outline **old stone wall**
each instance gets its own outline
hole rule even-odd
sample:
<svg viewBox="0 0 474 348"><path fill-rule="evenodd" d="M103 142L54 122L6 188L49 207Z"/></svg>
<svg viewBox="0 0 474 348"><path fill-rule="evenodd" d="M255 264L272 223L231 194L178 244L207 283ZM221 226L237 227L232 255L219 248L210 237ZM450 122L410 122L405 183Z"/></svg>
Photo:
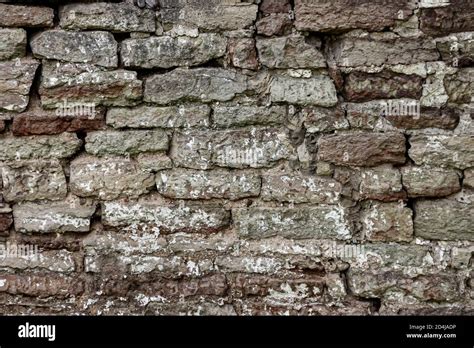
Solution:
<svg viewBox="0 0 474 348"><path fill-rule="evenodd" d="M474 162L473 98L474 88L474 2L462 0L293 0L160 0L156 9L139 8L133 2L43 1L0 3L0 243L0 313L5 314L188 314L209 315L316 314L473 314Z"/></svg>

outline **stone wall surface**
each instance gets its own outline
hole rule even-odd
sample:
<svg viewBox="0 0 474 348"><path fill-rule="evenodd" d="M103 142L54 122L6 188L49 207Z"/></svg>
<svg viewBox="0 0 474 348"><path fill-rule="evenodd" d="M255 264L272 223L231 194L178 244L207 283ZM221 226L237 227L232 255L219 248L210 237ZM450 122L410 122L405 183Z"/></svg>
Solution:
<svg viewBox="0 0 474 348"><path fill-rule="evenodd" d="M0 314L78 314L227 315L474 314L474 22L474 1L294 0L158 0L156 8L140 8L131 1L17 1L0 3L0 291Z"/></svg>

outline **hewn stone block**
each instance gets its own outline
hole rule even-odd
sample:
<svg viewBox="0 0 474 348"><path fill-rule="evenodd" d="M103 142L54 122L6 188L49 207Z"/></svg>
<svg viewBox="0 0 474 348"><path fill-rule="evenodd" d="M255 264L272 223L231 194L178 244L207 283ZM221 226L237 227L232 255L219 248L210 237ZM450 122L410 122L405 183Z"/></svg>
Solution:
<svg viewBox="0 0 474 348"><path fill-rule="evenodd" d="M345 117L345 113L343 109L339 107L330 108L312 107L307 107L302 109L300 114L301 120L308 133L326 132L330 132L336 130L349 129L349 123Z"/></svg>
<svg viewBox="0 0 474 348"><path fill-rule="evenodd" d="M30 89L37 69L39 65L37 61L29 58L25 58L13 61L0 62L0 110L19 112L24 111L28 105Z"/></svg>
<svg viewBox="0 0 474 348"><path fill-rule="evenodd" d="M422 9L420 19L420 29L425 33L431 36L439 36L451 33L474 31L474 6L471 1L457 0L450 0L450 5L448 6L433 8L428 8Z"/></svg>
<svg viewBox="0 0 474 348"><path fill-rule="evenodd" d="M255 40L252 38L233 38L229 40L228 49L228 58L232 65L235 67L243 69L258 70L259 64L255 44Z"/></svg>
<svg viewBox="0 0 474 348"><path fill-rule="evenodd" d="M298 30L322 32L337 32L346 31L352 29L365 29L369 31L380 31L385 28L393 26L398 19L405 19L412 13L415 6L408 1L389 2L384 0L360 0L356 1L346 0L337 0L333 1L321 0L295 0L295 10L296 20L295 25Z"/></svg>
<svg viewBox="0 0 474 348"><path fill-rule="evenodd" d="M144 101L160 104L167 104L185 99L189 100L206 102L213 101L228 101L238 94L243 93L247 88L247 80L245 76L235 72L218 68L210 68L182 69L180 68L164 74L157 74L150 77L145 80Z"/></svg>
<svg viewBox="0 0 474 348"><path fill-rule="evenodd" d="M403 205L405 204L396 202L390 203L368 202L363 210L361 218L363 227L362 231L366 239L372 241L383 241L387 242L391 241L402 242L410 242L413 238L413 222L412 217L413 213L411 209Z"/></svg>
<svg viewBox="0 0 474 348"><path fill-rule="evenodd" d="M406 195L403 190L402 183L402 178L399 170L389 165L382 166L371 168L365 168L361 171L359 191L361 198L384 201L395 201L405 197Z"/></svg>
<svg viewBox="0 0 474 348"><path fill-rule="evenodd" d="M268 167L283 159L288 159L294 156L294 150L290 142L287 134L282 130L272 128L268 129L234 130L212 132L206 131L193 131L179 132L174 135L170 155L175 165L195 169L208 169L213 165L221 167L240 168L250 167L255 168Z"/></svg>
<svg viewBox="0 0 474 348"><path fill-rule="evenodd" d="M222 128L241 127L251 125L281 125L285 123L287 114L287 107L274 105L268 107L266 106L229 105L223 104L216 104L213 108L213 122L217 127Z"/></svg>
<svg viewBox="0 0 474 348"><path fill-rule="evenodd" d="M72 161L70 167L70 188L71 192L81 197L97 197L101 199L108 200L124 196L133 198L148 192L155 185L154 175L141 168L134 161L127 159L114 157L110 158L98 158L90 156L83 156Z"/></svg>
<svg viewBox="0 0 474 348"><path fill-rule="evenodd" d="M17 231L24 232L54 233L65 232L88 232L90 228L90 221L96 209L96 203L80 199L72 196L65 201L55 202L19 203L13 207L14 224Z"/></svg>
<svg viewBox="0 0 474 348"><path fill-rule="evenodd" d="M330 45L330 49L331 57L338 66L345 67L374 66L392 65L401 64L406 65L439 60L439 55L435 43L428 39L422 39L414 40L411 38L400 38L394 35L383 35L373 34L367 37L357 38L345 38L337 40Z"/></svg>
<svg viewBox="0 0 474 348"><path fill-rule="evenodd" d="M326 61L322 53L313 45L306 42L304 36L289 36L287 37L270 38L266 39L262 38L257 40L257 48L259 53L260 61L263 65L269 68L322 68L326 67Z"/></svg>
<svg viewBox="0 0 474 348"><path fill-rule="evenodd" d="M54 11L52 8L37 6L28 6L4 4L0 4L0 13L2 13L0 20L0 26L5 27L53 27Z"/></svg>
<svg viewBox="0 0 474 348"><path fill-rule="evenodd" d="M292 104L313 105L328 107L334 106L337 102L337 98L335 86L331 78L325 75L317 75L307 79L299 79L291 77L277 75L273 77L270 87L271 99L274 102L284 102Z"/></svg>
<svg viewBox="0 0 474 348"><path fill-rule="evenodd" d="M318 159L324 161L341 165L364 166L376 166L385 163L390 163L401 164L405 163L405 150L406 152L405 137L400 133L346 133L335 135L326 135L320 138L319 142Z"/></svg>
<svg viewBox="0 0 474 348"><path fill-rule="evenodd" d="M48 61L43 63L42 70L43 68L41 83L39 90L43 107L58 107L66 101L74 103L94 103L95 105L120 106L125 106L134 105L142 96L142 81L137 78L137 73L125 70L119 70L107 71L102 68L87 64L50 62Z"/></svg>
<svg viewBox="0 0 474 348"><path fill-rule="evenodd" d="M17 270L23 270L34 269L37 271L47 271L65 273L70 273L76 270L76 266L74 260L74 254L69 251L62 249L60 250L42 250L39 254L35 254L29 257L14 257L0 258L0 268L11 268Z"/></svg>
<svg viewBox="0 0 474 348"><path fill-rule="evenodd" d="M330 178L310 176L289 172L291 173L272 173L263 175L262 191L261 198L267 201L273 200L282 202L303 203L319 203L334 204L338 202L342 188L340 183Z"/></svg>
<svg viewBox="0 0 474 348"><path fill-rule="evenodd" d="M26 53L27 35L26 31L23 29L0 29L0 60L7 60L11 59L25 56Z"/></svg>
<svg viewBox="0 0 474 348"><path fill-rule="evenodd" d="M256 24L258 34L266 36L281 35L285 35L290 34L292 29L293 23L288 13L278 13L274 14L271 14L258 20Z"/></svg>
<svg viewBox="0 0 474 348"><path fill-rule="evenodd" d="M446 91L449 97L449 101L453 103L466 103L466 104L474 102L474 68L467 68L465 69L460 69L457 73L453 75L449 75L445 77L444 84Z"/></svg>
<svg viewBox="0 0 474 348"><path fill-rule="evenodd" d="M343 240L351 238L351 226L347 219L344 209L339 206L331 205L321 205L313 207L289 208L271 208L261 207L238 209L233 209L232 214L236 229L242 238L254 239L267 238L277 236L293 239L308 239L312 238L321 239L338 239Z"/></svg>
<svg viewBox="0 0 474 348"><path fill-rule="evenodd" d="M83 3L67 4L59 9L60 25L62 28L75 30L94 29L106 30L114 32L155 32L155 15L154 11L146 9L141 9L128 3L114 3L100 2L88 4Z"/></svg>
<svg viewBox="0 0 474 348"><path fill-rule="evenodd" d="M43 159L66 158L71 156L77 152L81 146L82 142L75 134L69 133L64 133L60 135L50 136L33 136L17 138L19 137L4 136L0 137L0 148L3 150L0 153L0 161L11 161L25 159Z"/></svg>
<svg viewBox="0 0 474 348"><path fill-rule="evenodd" d="M65 199L67 192L67 184L63 169L59 162L54 161L11 161L0 165L1 169L1 176L3 180L3 195L6 201L12 201L16 202L25 200L30 201L46 199L51 200Z"/></svg>
<svg viewBox="0 0 474 348"><path fill-rule="evenodd" d="M440 200L424 200L415 202L415 232L416 236L432 240L474 240L474 231L472 227L474 224L474 205L472 201L462 202L452 199L444 199Z"/></svg>
<svg viewBox="0 0 474 348"><path fill-rule="evenodd" d="M181 128L204 127L209 126L209 118L211 111L210 107L206 105L202 105L184 104L185 105L163 107L145 106L145 105L132 108L110 108L107 112L107 124L115 128Z"/></svg>
<svg viewBox="0 0 474 348"><path fill-rule="evenodd" d="M403 185L407 192L409 197L441 197L450 195L461 190L459 174L453 170L446 170L438 168L426 167L403 167L401 170L403 181Z"/></svg>
<svg viewBox="0 0 474 348"><path fill-rule="evenodd" d="M422 97L423 83L423 78L416 75L405 75L391 72L385 71L378 73L352 72L345 77L345 81L343 93L344 98L348 101L355 102L364 102L377 99L384 99L407 98L418 99Z"/></svg>
<svg viewBox="0 0 474 348"><path fill-rule="evenodd" d="M121 42L121 59L125 67L152 68L168 68L180 66L190 66L199 65L214 59L224 56L227 42L225 38L216 34L202 34L195 38L182 36L183 37L172 37L168 36L144 38L145 39L128 39Z"/></svg>
<svg viewBox="0 0 474 348"><path fill-rule="evenodd" d="M128 131L101 131L91 132L87 134L85 148L88 153L99 156L110 155L135 155L146 152L156 152L168 150L168 135L163 130L130 130Z"/></svg>
<svg viewBox="0 0 474 348"><path fill-rule="evenodd" d="M75 63L88 63L106 67L117 67L118 63L117 47L117 43L111 33L98 31L82 32L74 32L59 30L50 30L39 33L31 40L30 45L34 56L40 58L58 60Z"/></svg>
<svg viewBox="0 0 474 348"><path fill-rule="evenodd" d="M157 187L160 194L166 197L178 199L200 199L223 198L233 200L249 197L259 196L261 183L261 178L257 173L245 171L240 172L224 170L203 171L199 171L187 169L176 169L169 171L162 171L157 174Z"/></svg>
<svg viewBox="0 0 474 348"><path fill-rule="evenodd" d="M216 231L226 227L229 223L230 216L229 212L220 207L201 205L195 206L191 205L185 206L167 206L157 202L139 202L135 203L119 202L105 202L103 205L103 221L105 225L113 227L122 227L131 226L136 229L141 226L144 228L151 228L160 232L186 232L207 233Z"/></svg>
<svg viewBox="0 0 474 348"><path fill-rule="evenodd" d="M194 0L160 0L160 9L161 19L164 24L178 24L190 26L195 26L208 31L217 30L236 30L246 28L253 24L257 16L258 7L259 6L238 0L210 0L205 2Z"/></svg>
<svg viewBox="0 0 474 348"><path fill-rule="evenodd" d="M452 167L460 169L466 169L474 166L474 137L467 135L413 135L410 139L409 157L418 165L423 165L445 167Z"/></svg>

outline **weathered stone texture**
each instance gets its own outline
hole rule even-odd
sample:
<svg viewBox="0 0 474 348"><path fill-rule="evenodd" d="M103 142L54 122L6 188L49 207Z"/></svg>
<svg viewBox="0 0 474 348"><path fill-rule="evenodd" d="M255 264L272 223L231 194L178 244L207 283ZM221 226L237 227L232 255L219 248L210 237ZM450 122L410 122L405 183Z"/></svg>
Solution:
<svg viewBox="0 0 474 348"><path fill-rule="evenodd" d="M418 165L425 165L443 167L452 167L460 169L465 169L474 166L474 137L467 135L455 135L451 136L445 135L415 135L410 138L410 142L409 157Z"/></svg>
<svg viewBox="0 0 474 348"><path fill-rule="evenodd" d="M150 77L145 80L144 101L160 104L167 104L185 99L190 100L206 102L213 101L226 101L230 100L236 95L244 92L247 88L247 80L245 76L235 72L217 68L199 68L195 69L176 69L171 72L164 74L157 74Z"/></svg>
<svg viewBox="0 0 474 348"><path fill-rule="evenodd" d="M52 200L56 200L65 198L67 193L67 186L65 176L62 167L58 161L12 161L0 166L1 168L1 176L3 180L3 196L6 201L20 201L25 200L30 201L46 199Z"/></svg>
<svg viewBox="0 0 474 348"><path fill-rule="evenodd" d="M234 105L219 104L213 107L213 121L216 126L220 128L242 127L249 125L281 125L285 123L287 114L286 107L284 106L256 106Z"/></svg>
<svg viewBox="0 0 474 348"><path fill-rule="evenodd" d="M71 163L71 167L70 188L73 193L81 197L95 197L106 200L114 199L121 196L136 197L149 191L154 185L154 175L140 168L134 161L127 159L115 157L98 158L90 156L86 156L75 159Z"/></svg>
<svg viewBox="0 0 474 348"><path fill-rule="evenodd" d="M74 32L59 30L49 30L41 33L33 37L30 43L32 51L35 57L46 59L58 60L75 63L88 63L106 67L117 67L118 63L117 48L117 44L112 34L107 32L94 31L86 32Z"/></svg>
<svg viewBox="0 0 474 348"><path fill-rule="evenodd" d="M446 76L444 83L447 93L449 97L449 101L455 103L472 103L474 96L474 68L467 68L459 70L455 75Z"/></svg>
<svg viewBox="0 0 474 348"><path fill-rule="evenodd" d="M288 159L294 155L294 151L291 145L287 135L284 131L277 129L271 128L269 129L235 130L213 132L203 131L190 131L177 133L173 138L173 142L171 146L171 157L176 166L198 169L208 169L213 165L221 167L240 168L250 167L255 168L268 167L280 160Z"/></svg>
<svg viewBox="0 0 474 348"><path fill-rule="evenodd" d="M127 3L113 3L99 2L101 3L84 4L78 3L65 5L60 8L59 14L61 27L66 29L81 30L88 30L95 29L106 30L114 32L155 32L155 13L150 10L143 10L131 5Z"/></svg>
<svg viewBox="0 0 474 348"><path fill-rule="evenodd" d="M453 170L444 170L439 168L423 167L405 167L401 169L403 180L403 185L407 192L409 197L437 197L448 196L461 190L459 174Z"/></svg>
<svg viewBox="0 0 474 348"><path fill-rule="evenodd" d="M386 163L396 163L401 164L405 163L405 152L406 148L404 136L400 133L383 133L379 134L363 133L349 133L345 134L324 136L320 139L318 155L319 160L325 161L341 165L368 166L374 166Z"/></svg>
<svg viewBox="0 0 474 348"><path fill-rule="evenodd" d="M37 69L39 65L38 61L28 58L24 58L24 59L12 61L0 62L0 111L9 111L20 112L25 110L28 104L30 89Z"/></svg>
<svg viewBox="0 0 474 348"><path fill-rule="evenodd" d="M383 99L406 98L418 99L422 96L423 79L416 75L405 75L386 71L380 73L372 74L361 72L352 72L345 77L345 82L343 94L347 101L356 102L364 102L377 99Z"/></svg>
<svg viewBox="0 0 474 348"><path fill-rule="evenodd" d="M222 36L215 34L202 34L195 38L185 37L177 37L175 38L167 36L159 37L152 37L144 39L130 39L124 40L121 44L121 58L125 67L152 68L167 68L179 66L188 66L199 65L216 58L224 56L226 48L226 40Z"/></svg>
<svg viewBox="0 0 474 348"><path fill-rule="evenodd" d="M112 227L131 226L137 226L141 225L164 232L189 232L206 233L221 229L228 225L230 216L229 212L221 208L213 206L185 206L181 207L175 206L167 206L152 202L136 203L109 202L103 204L103 220L105 224Z"/></svg>
<svg viewBox="0 0 474 348"><path fill-rule="evenodd" d="M62 232L88 232L90 228L90 220L95 211L96 207L94 203L89 201L82 201L74 196L65 201L57 202L23 203L15 205L13 211L15 227L18 231L23 232L55 233Z"/></svg>
<svg viewBox="0 0 474 348"><path fill-rule="evenodd" d="M82 143L75 134L68 133L64 133L56 136L35 136L16 138L18 137L2 136L0 138L0 148L3 150L0 153L0 161L12 161L24 159L43 159L66 158L70 157L78 151Z"/></svg>
<svg viewBox="0 0 474 348"><path fill-rule="evenodd" d="M140 106L133 108L109 108L107 114L107 124L115 128L150 128L154 127L159 128L180 128L203 127L209 126L209 116L211 111L209 106L196 104L184 104L184 105L164 107Z"/></svg>
<svg viewBox="0 0 474 348"><path fill-rule="evenodd" d="M94 155L104 156L105 155L135 155L146 152L156 152L163 151L168 149L168 136L163 130L132 130L130 131L104 131L90 132L86 138L86 143L85 147L87 152Z"/></svg>
<svg viewBox="0 0 474 348"><path fill-rule="evenodd" d="M404 206L403 203L391 203L369 202L362 212L363 233L366 239L373 241L388 241L407 242L413 239L413 229L412 210Z"/></svg>
<svg viewBox="0 0 474 348"><path fill-rule="evenodd" d="M257 39L257 47L261 63L268 68L322 68L326 67L326 62L323 55L315 46L305 42L305 38L302 36L291 36L285 37L262 39Z"/></svg>
<svg viewBox="0 0 474 348"><path fill-rule="evenodd" d="M337 101L336 89L333 82L328 76L322 75L318 75L307 79L299 79L291 77L281 76L274 76L270 86L271 98L273 102L284 102L292 104L313 105L328 107L336 105Z"/></svg>
<svg viewBox="0 0 474 348"><path fill-rule="evenodd" d="M7 60L11 59L25 56L26 53L27 35L26 31L23 29L0 29L0 60Z"/></svg>
<svg viewBox="0 0 474 348"><path fill-rule="evenodd" d="M246 28L253 24L257 16L258 7L259 6L238 0L211 0L206 2L185 0L172 1L166 0L160 0L160 9L161 19L164 24L180 24L190 26L195 26L205 30L236 30Z"/></svg>
<svg viewBox="0 0 474 348"><path fill-rule="evenodd" d="M169 171L162 171L157 174L157 184L158 192L166 197L178 199L199 199L222 198L234 200L249 197L254 197L258 196L260 192L261 180L258 174L250 172L233 172L225 170L204 171L200 171L185 169L180 169Z"/></svg>
<svg viewBox="0 0 474 348"><path fill-rule="evenodd" d="M323 32L339 32L357 28L364 29L371 31L379 31L387 27L393 26L401 14L406 19L412 12L414 8L408 1L390 2L379 0L374 1L366 0L353 2L349 0L338 0L334 1L318 0L295 0L296 28L300 30Z"/></svg>
<svg viewBox="0 0 474 348"><path fill-rule="evenodd" d="M449 6L433 8L426 8L421 11L420 22L420 29L425 33L432 36L440 36L452 33L474 31L474 26L473 22L474 16L473 14L474 6L471 1L455 0L451 0Z"/></svg>
<svg viewBox="0 0 474 348"><path fill-rule="evenodd" d="M134 105L142 96L142 81L137 78L137 73L132 71L122 70L107 71L99 67L87 64L77 63L64 63L44 62L41 83L39 90L41 97L41 102L44 107L57 107L63 103L66 98L68 102L85 103L95 103L96 105L119 106L123 106Z"/></svg>
<svg viewBox="0 0 474 348"><path fill-rule="evenodd" d="M472 227L474 224L474 205L472 201L462 202L452 199L445 199L436 201L428 200L417 201L415 205L415 218L414 223L416 236L432 240L474 240L474 231Z"/></svg>
<svg viewBox="0 0 474 348"><path fill-rule="evenodd" d="M0 4L0 12L2 15L0 21L0 26L5 27L53 27L54 11L52 8L37 6L28 6L4 4Z"/></svg>
<svg viewBox="0 0 474 348"><path fill-rule="evenodd" d="M239 235L244 238L255 239L266 238L277 236L294 239L318 238L323 239L349 239L351 236L351 227L347 220L343 208L329 205L318 205L320 206L309 208L259 208L239 209L233 210L233 218Z"/></svg>

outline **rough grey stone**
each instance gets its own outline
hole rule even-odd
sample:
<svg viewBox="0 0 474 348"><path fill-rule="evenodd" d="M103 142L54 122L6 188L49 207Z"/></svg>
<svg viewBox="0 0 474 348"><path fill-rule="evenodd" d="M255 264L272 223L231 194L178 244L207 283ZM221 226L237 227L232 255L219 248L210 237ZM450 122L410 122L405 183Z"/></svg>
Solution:
<svg viewBox="0 0 474 348"><path fill-rule="evenodd" d="M403 185L407 192L409 197L437 197L448 196L461 190L460 182L460 178L457 172L453 170L449 170L438 168L411 166L413 167L403 167L401 171L403 179Z"/></svg>
<svg viewBox="0 0 474 348"><path fill-rule="evenodd" d="M474 137L467 135L415 135L410 138L410 142L409 157L418 165L423 165L445 167L452 167L460 169L466 169L474 166Z"/></svg>
<svg viewBox="0 0 474 348"><path fill-rule="evenodd" d="M1 165L1 176L3 180L3 196L6 201L12 201L16 202L25 200L30 201L46 199L53 200L65 199L67 192L67 185L65 176L61 165L57 160L51 161L11 161Z"/></svg>
<svg viewBox="0 0 474 348"><path fill-rule="evenodd" d="M211 110L209 106L203 105L183 104L185 105L161 107L143 105L132 108L110 108L107 113L107 124L115 128L181 128L204 127L209 126L209 118Z"/></svg>
<svg viewBox="0 0 474 348"><path fill-rule="evenodd" d="M270 208L262 207L235 209L231 212L237 231L242 238L255 239L267 238L277 236L293 239L306 239L310 238L325 239L338 239L343 240L351 238L351 227L346 218L346 214L342 207L331 205L320 205L313 207L289 208Z"/></svg>
<svg viewBox="0 0 474 348"><path fill-rule="evenodd" d="M256 197L260 194L261 180L260 175L254 172L244 171L230 171L221 169L209 171L199 171L187 169L176 169L168 171L162 171L158 173L156 178L158 191L162 196L178 199L200 199L223 198L233 200L249 197Z"/></svg>
<svg viewBox="0 0 474 348"><path fill-rule="evenodd" d="M146 152L156 152L163 151L168 149L168 137L165 131L159 130L129 130L125 131L97 131L88 133L85 147L87 152L94 155L104 156L105 155L134 155Z"/></svg>
<svg viewBox="0 0 474 348"><path fill-rule="evenodd" d="M30 89L37 69L39 65L38 61L28 58L23 58L12 61L0 62L0 110L8 111L21 112L25 110L28 104Z"/></svg>
<svg viewBox="0 0 474 348"><path fill-rule="evenodd" d="M0 136L0 148L3 150L0 153L0 161L10 161L26 159L51 159L58 158L58 159L70 157L78 151L81 146L82 142L74 133L63 133L59 135L47 136L10 137L12 136Z"/></svg>
<svg viewBox="0 0 474 348"><path fill-rule="evenodd" d="M145 88L144 101L160 104L166 104L184 99L189 100L206 102L213 101L228 101L238 94L243 93L247 88L247 80L245 76L235 72L218 68L209 68L185 69L178 68L168 73L153 75L145 80Z"/></svg>
<svg viewBox="0 0 474 348"><path fill-rule="evenodd" d="M105 200L109 200L124 196L133 198L148 192L155 184L154 175L151 173L141 168L138 164L131 160L117 157L101 158L90 156L82 156L72 161L70 167L70 191L81 197L96 197Z"/></svg>
<svg viewBox="0 0 474 348"><path fill-rule="evenodd" d="M285 123L287 114L287 110L286 106L281 106L273 105L268 107L266 106L229 105L223 104L218 104L213 107L213 122L217 127L222 128L241 127L251 125L281 125Z"/></svg>
<svg viewBox="0 0 474 348"><path fill-rule="evenodd" d="M21 232L38 232L42 233L75 232L88 232L90 228L90 220L96 209L96 204L93 202L79 199L71 196L67 200L58 202L25 203L21 203L14 206L13 212L16 229Z"/></svg>
<svg viewBox="0 0 474 348"><path fill-rule="evenodd" d="M337 98L335 86L332 80L327 75L317 75L307 79L300 79L284 76L274 76L270 86L271 100L274 102L286 102L291 104L312 105L316 105L326 107L330 107L337 104Z"/></svg>
<svg viewBox="0 0 474 348"><path fill-rule="evenodd" d="M59 30L48 30L40 33L32 38L30 44L34 56L39 58L57 60L75 63L88 63L106 67L117 67L118 63L117 47L117 43L111 33L98 31L82 32L74 32Z"/></svg>
<svg viewBox="0 0 474 348"><path fill-rule="evenodd" d="M65 29L84 30L97 29L106 30L114 32L154 32L156 28L155 25L156 20L154 11L145 9L141 9L129 3L112 3L100 2L88 4L83 3L69 4L61 7L59 11L60 22L60 26Z"/></svg>
<svg viewBox="0 0 474 348"><path fill-rule="evenodd" d="M0 60L7 60L11 59L25 56L26 53L27 35L26 31L23 29L0 29Z"/></svg>
<svg viewBox="0 0 474 348"><path fill-rule="evenodd" d="M223 36L216 34L202 34L195 38L182 36L183 37L172 37L168 36L144 38L145 39L128 39L121 42L121 58L125 67L152 68L168 68L182 66L190 66L199 65L220 57L224 56L226 49L227 42Z"/></svg>

